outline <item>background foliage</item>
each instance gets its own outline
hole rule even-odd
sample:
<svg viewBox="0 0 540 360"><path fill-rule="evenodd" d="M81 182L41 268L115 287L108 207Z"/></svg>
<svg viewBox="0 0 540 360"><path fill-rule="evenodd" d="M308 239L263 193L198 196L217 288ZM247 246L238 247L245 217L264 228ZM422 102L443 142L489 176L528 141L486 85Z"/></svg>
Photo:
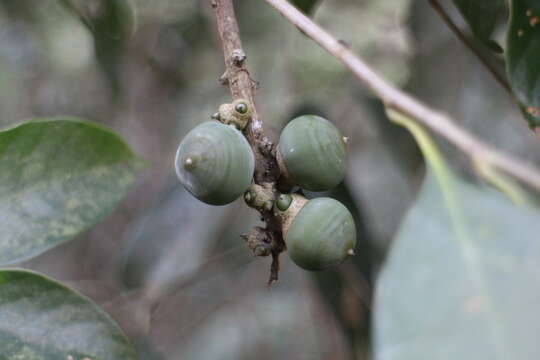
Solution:
<svg viewBox="0 0 540 360"><path fill-rule="evenodd" d="M288 120L300 113L316 113L331 119L350 139L350 164L346 182L330 195L342 201L355 215L359 234L358 256L340 267L314 275L298 269L283 255L281 281L269 291L265 288L269 259L251 259L238 235L259 224L256 214L238 201L226 207L211 207L194 200L176 181L172 166L177 143L194 125L206 120L230 95L216 80L223 71L223 60L212 14L206 1L84 0L2 0L0 8L0 125L11 129L0 133L0 148L19 141L14 132L26 130L32 143L5 150L0 158L0 247L5 255L14 243L49 231L28 215L41 211L48 217L70 201L54 197L55 192L76 193L97 204L73 212L79 235L70 243L60 236L43 239L44 244L62 244L36 258L15 265L48 275L85 294L113 317L136 347L141 359L252 359L255 352L260 359L366 359L371 353L377 359L431 359L445 352L447 358L497 358L485 349L520 349L507 359L537 359L532 334L538 333L535 307L540 291L534 284L536 210L516 207L477 179L462 155L443 141L437 142L456 178L455 194L472 231L465 240L478 256L468 265L436 182L426 172L419 146L405 129L388 121L381 105L342 66L261 1L236 1L236 5L251 74L260 84L257 107L273 140ZM427 2L404 0L328 0L298 3L320 23L345 41L387 78L437 108L449 113L474 133L500 149L540 166L538 144L514 102L445 26ZM501 8L473 8L470 1L441 1L465 33L480 44L502 71L507 64L510 84L530 124L537 124L528 107L538 108L538 44L527 8L540 13L534 1L512 1L512 14ZM52 302L39 309L41 289L76 305L95 321L87 326L112 332L118 341L104 346L130 355L132 350L111 320L85 298L42 276L18 270L0 271L0 311L18 311L19 300L8 295L27 291L20 301L35 300L32 310L54 316L61 305ZM39 349L34 336L10 331L10 321L0 322L0 342L15 338L28 345L12 349L8 359ZM62 120L43 134L39 122L10 128L25 118L53 118L66 114L88 119L100 126ZM29 204L14 206L10 197L15 190L28 195ZM40 165L56 155L48 171L24 168L25 162ZM64 347L53 343L43 359L65 354ZM38 188L16 190L24 184L22 175L35 178ZM89 353L82 346L72 355L109 359L100 353ZM60 180L53 169L69 169L74 178ZM131 184L131 190L110 216L103 218L120 200ZM126 144L101 126L114 130L132 147ZM17 222L28 223L22 230L11 230ZM518 29L528 26L527 36L518 36ZM495 43L504 49L502 55L492 51ZM134 153L147 161L144 171ZM513 16L508 37L506 17ZM111 190L104 199L99 196L106 187ZM43 316L44 325L58 323ZM43 244L34 254L50 247Z"/></svg>

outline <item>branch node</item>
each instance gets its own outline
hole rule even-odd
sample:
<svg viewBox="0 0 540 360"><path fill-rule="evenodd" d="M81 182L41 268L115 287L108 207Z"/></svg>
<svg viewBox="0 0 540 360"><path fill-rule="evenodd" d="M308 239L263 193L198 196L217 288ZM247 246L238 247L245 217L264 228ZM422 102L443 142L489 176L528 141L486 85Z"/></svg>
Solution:
<svg viewBox="0 0 540 360"><path fill-rule="evenodd" d="M220 84L224 86L228 86L229 84L228 72L226 70L219 78L218 80Z"/></svg>
<svg viewBox="0 0 540 360"><path fill-rule="evenodd" d="M352 48L351 47L350 43L349 43L346 41L342 39L338 39L338 43L339 43L348 49Z"/></svg>
<svg viewBox="0 0 540 360"><path fill-rule="evenodd" d="M234 49L231 54L232 60L234 65L238 67L242 67L247 57L245 53L242 49Z"/></svg>
<svg viewBox="0 0 540 360"><path fill-rule="evenodd" d="M252 252L253 256L260 257L265 257L271 255L272 251L273 244L271 232L263 228L259 227L254 227L250 232L246 234L242 234L241 237L245 242L248 249Z"/></svg>
<svg viewBox="0 0 540 360"><path fill-rule="evenodd" d="M270 211L272 208L275 197L274 185L271 183L262 183L261 185L257 184L252 184L245 194L244 198L247 205L251 207L256 209Z"/></svg>

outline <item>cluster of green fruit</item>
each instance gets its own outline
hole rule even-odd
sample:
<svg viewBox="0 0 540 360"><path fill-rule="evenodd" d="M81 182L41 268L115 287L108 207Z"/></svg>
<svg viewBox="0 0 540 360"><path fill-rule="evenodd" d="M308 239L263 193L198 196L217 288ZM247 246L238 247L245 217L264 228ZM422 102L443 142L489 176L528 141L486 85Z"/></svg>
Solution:
<svg viewBox="0 0 540 360"><path fill-rule="evenodd" d="M212 205L222 205L230 203L244 194L247 202L252 202L255 195L250 192L255 166L255 160L251 147L242 133L251 116L251 108L246 100L238 100L230 104L223 104L212 117L216 120L202 123L189 132L179 145L175 161L177 175L184 187L199 200ZM325 197L309 200L298 194L278 194L262 204L268 210L272 210L281 223L283 236L291 259L299 266L308 270L319 270L341 262L349 255L353 255L356 242L356 232L353 217L345 206L336 200ZM344 179L346 167L346 139L332 123L318 116L305 115L292 120L282 131L276 153L281 175L281 181L312 191L326 191L338 185Z"/></svg>

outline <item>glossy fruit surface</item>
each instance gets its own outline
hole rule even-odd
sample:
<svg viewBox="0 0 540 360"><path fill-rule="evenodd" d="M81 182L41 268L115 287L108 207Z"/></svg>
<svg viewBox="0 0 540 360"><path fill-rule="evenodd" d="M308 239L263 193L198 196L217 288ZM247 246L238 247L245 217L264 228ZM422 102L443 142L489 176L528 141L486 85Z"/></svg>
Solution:
<svg viewBox="0 0 540 360"><path fill-rule="evenodd" d="M311 191L323 191L333 188L344 179L346 167L346 146L344 138L336 127L326 119L312 115L305 115L294 119L285 127L280 136L278 151L278 158L282 172L289 181Z"/></svg>
<svg viewBox="0 0 540 360"><path fill-rule="evenodd" d="M215 205L222 205L230 203L242 195L250 185L253 175L255 162L253 153L247 141L241 133L233 127L214 121L210 121L199 125L189 132L179 145L175 161L177 175L184 187L198 199L208 204Z"/></svg>
<svg viewBox="0 0 540 360"><path fill-rule="evenodd" d="M297 265L307 270L320 270L339 263L354 253L354 249L356 242L356 231L353 217L345 206L338 201L330 198L316 198L308 201L297 214L287 230L285 239L290 257Z"/></svg>

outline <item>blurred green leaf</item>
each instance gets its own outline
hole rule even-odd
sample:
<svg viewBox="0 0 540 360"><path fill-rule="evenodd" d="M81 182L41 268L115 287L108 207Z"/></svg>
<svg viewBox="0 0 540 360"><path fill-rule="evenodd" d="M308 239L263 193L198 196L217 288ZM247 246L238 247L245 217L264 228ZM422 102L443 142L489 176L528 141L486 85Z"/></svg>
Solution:
<svg viewBox="0 0 540 360"><path fill-rule="evenodd" d="M291 3L306 14L311 14L313 10L314 12L315 7L319 1L320 0L291 0Z"/></svg>
<svg viewBox="0 0 540 360"><path fill-rule="evenodd" d="M540 262L540 244L537 228L540 211L530 207L518 207L494 190L471 185L455 176L446 165L433 142L421 127L403 117L393 115L390 110L389 115L393 120L406 126L413 133L429 164L428 174L416 203L409 212L395 239L388 259L381 273L377 286L375 302L375 360L468 359L537 359L540 355L536 335L540 329L540 312L537 307L540 296L540 284L537 280L537 269Z"/></svg>
<svg viewBox="0 0 540 360"><path fill-rule="evenodd" d="M20 270L2 270L0 274L0 346L2 359L47 360L69 359L122 360L136 359L135 351L113 320L89 299L55 281L36 273Z"/></svg>
<svg viewBox="0 0 540 360"><path fill-rule="evenodd" d="M538 359L540 355L536 334L540 331L540 283L538 279L538 267L540 263L540 243L538 235L539 211L517 207L495 192L475 187L460 181L453 181L464 223L459 230L454 226L439 187L432 174L429 174L416 204L408 215L395 240L389 257L379 279L375 307L375 360L468 359Z"/></svg>
<svg viewBox="0 0 540 360"><path fill-rule="evenodd" d="M91 21L87 15L72 1L74 0L59 0L60 4L67 10L78 18L88 29L91 33L94 29Z"/></svg>
<svg viewBox="0 0 540 360"><path fill-rule="evenodd" d="M125 46L129 39L135 32L137 28L137 12L133 0L100 0L95 2L94 7L94 11L90 11L90 3L78 0L59 0L61 5L81 21L93 35L96 58L105 75L111 87L112 94L115 98L121 95L121 83L119 71L125 51Z"/></svg>
<svg viewBox="0 0 540 360"><path fill-rule="evenodd" d="M166 360L165 356L157 350L154 345L150 342L148 338L142 338L135 341L134 344L139 360Z"/></svg>
<svg viewBox="0 0 540 360"><path fill-rule="evenodd" d="M472 30L475 36L495 52L500 53L504 50L494 41L491 38L496 26L499 15L504 6L504 0L491 0L487 1L469 0L455 0L453 1Z"/></svg>
<svg viewBox="0 0 540 360"><path fill-rule="evenodd" d="M507 35L507 69L512 88L523 112L530 126L533 128L540 126L540 14L540 3L536 0L511 0L511 10L510 23Z"/></svg>
<svg viewBox="0 0 540 360"><path fill-rule="evenodd" d="M136 15L133 3L129 0L108 0L106 1L101 1L101 10L92 20L96 57L105 74L110 84L114 96L117 97L121 94L120 68L122 59L125 53L125 46L129 38L136 29Z"/></svg>
<svg viewBox="0 0 540 360"><path fill-rule="evenodd" d="M0 132L0 264L14 263L36 256L53 247L69 240L82 231L88 228L112 210L123 197L135 179L135 172L141 163L118 136L92 123L69 119L49 119L38 121L30 121Z"/></svg>

